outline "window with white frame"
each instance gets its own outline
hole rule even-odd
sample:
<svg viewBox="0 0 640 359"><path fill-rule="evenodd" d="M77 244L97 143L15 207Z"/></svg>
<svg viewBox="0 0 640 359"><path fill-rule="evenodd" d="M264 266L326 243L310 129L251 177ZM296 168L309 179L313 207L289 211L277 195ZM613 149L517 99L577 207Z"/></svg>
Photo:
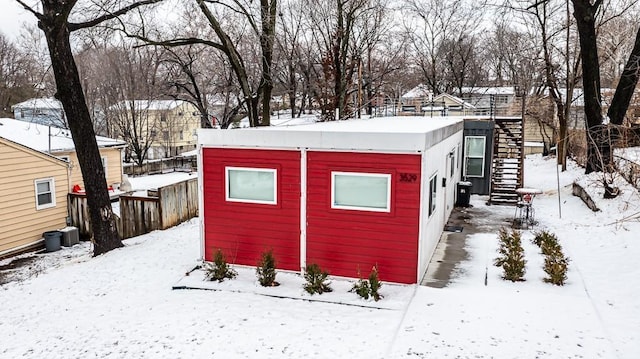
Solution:
<svg viewBox="0 0 640 359"><path fill-rule="evenodd" d="M35 190L36 198L36 209L38 210L53 207L56 205L55 200L55 183L54 178L48 178L44 179L38 179L34 181Z"/></svg>
<svg viewBox="0 0 640 359"><path fill-rule="evenodd" d="M429 200L428 215L430 216L435 212L436 206L437 184L437 174L435 174L430 178L429 183Z"/></svg>
<svg viewBox="0 0 640 359"><path fill-rule="evenodd" d="M391 204L391 174L364 173L354 172L337 172L331 172L331 208L338 209L356 210L380 212L390 212Z"/></svg>
<svg viewBox="0 0 640 359"><path fill-rule="evenodd" d="M465 177L484 177L485 152L486 138L483 136L465 136Z"/></svg>
<svg viewBox="0 0 640 359"><path fill-rule="evenodd" d="M232 202L258 203L263 204L277 204L277 169L234 167L225 167L225 178L226 200Z"/></svg>
<svg viewBox="0 0 640 359"><path fill-rule="evenodd" d="M450 177L453 177L455 171L456 153L456 148L454 148L449 152L449 156L450 166L449 164L450 170Z"/></svg>

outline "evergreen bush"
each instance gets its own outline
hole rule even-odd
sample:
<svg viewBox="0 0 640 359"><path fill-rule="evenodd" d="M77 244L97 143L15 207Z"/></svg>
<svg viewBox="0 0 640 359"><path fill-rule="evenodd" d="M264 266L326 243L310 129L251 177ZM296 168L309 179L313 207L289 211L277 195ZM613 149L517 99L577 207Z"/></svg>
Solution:
<svg viewBox="0 0 640 359"><path fill-rule="evenodd" d="M310 294L321 294L327 292L331 292L330 283L326 283L326 279L329 275L327 271L322 270L319 265L314 263L309 265L305 268L305 272L304 277L306 281L304 285L304 289Z"/></svg>
<svg viewBox="0 0 640 359"><path fill-rule="evenodd" d="M277 286L280 284L275 281L276 277L276 263L275 259L273 255L273 251L271 250L266 251L261 254L261 258L256 269L256 273L258 278L259 283L263 286L267 287L272 286Z"/></svg>
<svg viewBox="0 0 640 359"><path fill-rule="evenodd" d="M210 281L216 281L221 282L227 279L232 279L237 276L237 272L229 266L227 262L224 254L220 248L214 254L213 263L205 263L204 267L205 271L205 278Z"/></svg>
<svg viewBox="0 0 640 359"><path fill-rule="evenodd" d="M547 274L547 278L544 278L544 282L545 282L560 286L564 285L564 284L567 279L568 264L569 260L561 251L557 251L545 256L544 270Z"/></svg>
<svg viewBox="0 0 640 359"><path fill-rule="evenodd" d="M521 241L521 232L513 229L510 234L503 226L499 231L499 237L500 245L498 250L499 256L495 259L494 264L503 268L503 278L514 282L517 281L523 281L526 270L526 261L524 258L524 250Z"/></svg>
<svg viewBox="0 0 640 359"><path fill-rule="evenodd" d="M567 278L567 275L569 259L564 254L561 246L556 235L545 231L535 233L535 236L532 242L540 247L541 251L545 257L544 266L543 268L547 276L544 280L545 282L560 286L564 284Z"/></svg>
<svg viewBox="0 0 640 359"><path fill-rule="evenodd" d="M358 275L360 278L354 285L350 291L354 292L364 299L369 299L369 297L373 298L375 301L379 301L383 296L379 294L379 289L381 288L382 284L379 279L378 275L377 266L373 266L371 273L369 275L368 279L362 279L358 269Z"/></svg>

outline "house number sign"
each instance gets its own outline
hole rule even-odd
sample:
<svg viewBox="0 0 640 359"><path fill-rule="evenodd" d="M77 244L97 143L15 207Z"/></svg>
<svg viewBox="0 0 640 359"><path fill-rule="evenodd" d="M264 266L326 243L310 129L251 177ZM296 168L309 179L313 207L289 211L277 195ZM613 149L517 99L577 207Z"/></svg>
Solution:
<svg viewBox="0 0 640 359"><path fill-rule="evenodd" d="M399 173L400 178L400 182L409 183L414 183L416 182L418 177L417 174L411 173Z"/></svg>

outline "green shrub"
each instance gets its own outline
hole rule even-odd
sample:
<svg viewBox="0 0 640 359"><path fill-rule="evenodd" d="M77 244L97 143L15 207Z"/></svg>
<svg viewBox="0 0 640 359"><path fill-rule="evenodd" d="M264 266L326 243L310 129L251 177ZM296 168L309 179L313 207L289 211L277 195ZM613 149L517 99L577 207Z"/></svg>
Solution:
<svg viewBox="0 0 640 359"><path fill-rule="evenodd" d="M276 262L272 250L268 250L261 254L261 258L256 269L256 273L260 284L265 287L272 286L277 286L280 284L275 281L276 275Z"/></svg>
<svg viewBox="0 0 640 359"><path fill-rule="evenodd" d="M232 279L237 276L237 272L229 266L223 253L221 249L218 249L214 254L213 263L205 263L205 278L210 281L216 281L221 282L227 279Z"/></svg>
<svg viewBox="0 0 640 359"><path fill-rule="evenodd" d="M521 232L513 229L510 234L503 226L499 231L499 237L500 245L498 250L499 256L495 259L494 264L503 268L503 278L514 282L517 281L523 281L526 270L526 261L524 258L524 249L522 248L521 237Z"/></svg>
<svg viewBox="0 0 640 359"><path fill-rule="evenodd" d="M305 268L305 272L304 277L306 281L304 285L304 289L310 294L321 294L327 292L331 292L330 283L326 283L326 279L329 275L327 271L323 271L318 264L313 263L309 265Z"/></svg>
<svg viewBox="0 0 640 359"><path fill-rule="evenodd" d="M358 269L358 275L360 278L354 285L350 291L354 292L364 299L369 299L369 297L373 298L375 301L379 301L383 296L379 294L379 289L381 288L382 284L379 279L378 275L377 266L373 266L371 273L369 275L368 279L362 279Z"/></svg>
<svg viewBox="0 0 640 359"><path fill-rule="evenodd" d="M555 234L545 231L536 232L532 242L538 246L543 254L547 255L556 251L561 251L561 247Z"/></svg>
<svg viewBox="0 0 640 359"><path fill-rule="evenodd" d="M544 278L544 282L545 282L560 286L564 285L567 278L568 264L569 260L560 250L549 255L545 255L544 270L547 274L547 278Z"/></svg>
<svg viewBox="0 0 640 359"><path fill-rule="evenodd" d="M564 285L567 278L567 275L569 259L563 254L562 248L555 234L544 231L536 233L533 242L533 243L539 246L545 257L543 270L548 274L544 281L556 285Z"/></svg>

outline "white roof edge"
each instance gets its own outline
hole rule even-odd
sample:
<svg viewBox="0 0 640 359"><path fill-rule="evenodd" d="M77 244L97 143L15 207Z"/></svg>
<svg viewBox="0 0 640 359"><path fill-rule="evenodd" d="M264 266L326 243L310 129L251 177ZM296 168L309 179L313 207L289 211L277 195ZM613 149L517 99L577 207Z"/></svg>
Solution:
<svg viewBox="0 0 640 359"><path fill-rule="evenodd" d="M198 134L198 145L204 147L255 148L273 148L292 149L303 148L325 150L364 151L383 151L416 153L422 152L445 139L463 130L463 121L458 121L426 132L369 132L305 130L283 130L271 129L267 131L259 129L227 130L211 129L199 129Z"/></svg>

